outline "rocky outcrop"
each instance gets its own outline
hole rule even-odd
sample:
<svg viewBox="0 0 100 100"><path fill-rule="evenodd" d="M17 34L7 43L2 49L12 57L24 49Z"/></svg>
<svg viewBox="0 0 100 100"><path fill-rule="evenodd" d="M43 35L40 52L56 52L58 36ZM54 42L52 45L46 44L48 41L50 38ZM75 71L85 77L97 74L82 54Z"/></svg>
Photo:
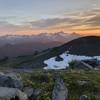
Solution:
<svg viewBox="0 0 100 100"><path fill-rule="evenodd" d="M17 77L16 74L11 73L9 74L4 75L6 74L0 74L0 86L3 87L17 88L21 90L23 88L23 84L20 78Z"/></svg>
<svg viewBox="0 0 100 100"><path fill-rule="evenodd" d="M87 70L95 70L93 69L97 70L95 69L100 69L100 61L96 59L89 59L85 60L77 61L78 60L70 62L69 68L80 70L80 69Z"/></svg>
<svg viewBox="0 0 100 100"><path fill-rule="evenodd" d="M52 96L52 100L65 100L67 98L68 94L68 90L65 86L63 80L61 78L57 78L55 81L54 90L53 88Z"/></svg>
<svg viewBox="0 0 100 100"><path fill-rule="evenodd" d="M91 59L87 60L84 60L82 61L90 65L94 68L98 66L99 64L100 66L100 62L96 59Z"/></svg>
<svg viewBox="0 0 100 100"><path fill-rule="evenodd" d="M28 100L28 98L26 94L15 88L1 87L0 86L0 90L3 90L1 91L0 92L0 100Z"/></svg>
<svg viewBox="0 0 100 100"><path fill-rule="evenodd" d="M93 67L87 63L86 63L83 61L76 61L73 66L69 66L74 69L78 69L79 70L80 69L89 70L93 69Z"/></svg>
<svg viewBox="0 0 100 100"><path fill-rule="evenodd" d="M34 89L30 87L23 87L23 83L20 77L17 77L16 74L11 73L5 74L1 72L0 73L0 90L3 90L1 91L0 92L0 100L36 100L37 95L39 95L42 91L42 90L38 88L36 89Z"/></svg>

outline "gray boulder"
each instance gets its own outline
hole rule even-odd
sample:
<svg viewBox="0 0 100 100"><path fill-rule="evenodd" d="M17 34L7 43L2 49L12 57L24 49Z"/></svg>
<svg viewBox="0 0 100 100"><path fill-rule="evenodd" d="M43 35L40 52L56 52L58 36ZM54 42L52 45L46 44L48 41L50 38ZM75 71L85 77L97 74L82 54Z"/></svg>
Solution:
<svg viewBox="0 0 100 100"><path fill-rule="evenodd" d="M82 95L82 97L81 95L79 100L89 100L87 96L86 95Z"/></svg>
<svg viewBox="0 0 100 100"><path fill-rule="evenodd" d="M39 89L34 89L30 87L25 87L24 89L24 93L26 93L28 97L29 100L36 100L36 98L42 91L42 90L38 88Z"/></svg>
<svg viewBox="0 0 100 100"><path fill-rule="evenodd" d="M0 87L0 91L1 89L0 94L0 100L28 100L27 95L19 90L19 89L14 88Z"/></svg>
<svg viewBox="0 0 100 100"><path fill-rule="evenodd" d="M42 89L38 88L36 89L34 89L34 94L33 92L34 96L36 96L42 93Z"/></svg>
<svg viewBox="0 0 100 100"><path fill-rule="evenodd" d="M28 100L35 100L34 93L33 95L34 89L29 87L25 87L24 89L24 93L26 93L28 97Z"/></svg>
<svg viewBox="0 0 100 100"><path fill-rule="evenodd" d="M24 93L26 93L28 97L31 97L33 94L34 89L30 87L25 87L24 89Z"/></svg>
<svg viewBox="0 0 100 100"><path fill-rule="evenodd" d="M0 86L2 87L6 87L17 88L21 90L23 88L23 84L20 77L19 79L16 75L16 74L11 73L9 74L0 74Z"/></svg>
<svg viewBox="0 0 100 100"><path fill-rule="evenodd" d="M57 78L55 82L54 88L52 94L52 100L63 100L67 99L68 95L68 90L65 86L63 80L61 78Z"/></svg>

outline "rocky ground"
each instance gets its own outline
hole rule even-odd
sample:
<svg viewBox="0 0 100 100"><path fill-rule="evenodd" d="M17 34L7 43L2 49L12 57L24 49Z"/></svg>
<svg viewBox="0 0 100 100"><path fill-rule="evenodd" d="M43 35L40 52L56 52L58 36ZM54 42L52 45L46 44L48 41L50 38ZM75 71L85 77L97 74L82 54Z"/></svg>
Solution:
<svg viewBox="0 0 100 100"><path fill-rule="evenodd" d="M0 100L100 100L100 61L99 61L96 59L88 59L90 60L85 60L77 61L75 60L69 63L69 67L63 70L48 70L29 68L26 66L27 67L18 68L0 67ZM59 60L58 58L57 60Z"/></svg>
<svg viewBox="0 0 100 100"><path fill-rule="evenodd" d="M18 72L19 73L9 72L11 73L0 72L0 100L100 100L100 71L98 70L92 70L88 71L82 70L74 70L71 69L67 70L63 70L55 71L51 70L45 71L47 70L37 70L30 73L28 72L22 72L24 73Z"/></svg>

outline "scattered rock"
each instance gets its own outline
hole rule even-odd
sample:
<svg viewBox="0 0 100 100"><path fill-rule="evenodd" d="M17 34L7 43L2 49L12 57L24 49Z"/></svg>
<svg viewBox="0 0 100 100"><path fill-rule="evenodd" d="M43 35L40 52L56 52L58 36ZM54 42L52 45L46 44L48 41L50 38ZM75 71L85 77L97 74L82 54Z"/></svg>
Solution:
<svg viewBox="0 0 100 100"><path fill-rule="evenodd" d="M92 83L90 81L86 80L77 80L76 83L78 86L81 86L86 85L88 86Z"/></svg>
<svg viewBox="0 0 100 100"><path fill-rule="evenodd" d="M68 94L68 90L65 86L63 80L61 78L57 78L55 81L54 90L53 88L52 96L52 100L65 100L67 98Z"/></svg>
<svg viewBox="0 0 100 100"><path fill-rule="evenodd" d="M70 67L72 67L73 69L77 69L80 70L78 69L90 70L94 68L90 65L82 61L76 61L74 65Z"/></svg>
<svg viewBox="0 0 100 100"><path fill-rule="evenodd" d="M96 59L91 59L87 60L84 60L82 61L90 65L94 68L99 65L100 65L98 60Z"/></svg>
<svg viewBox="0 0 100 100"><path fill-rule="evenodd" d="M82 95L82 97L81 95L79 100L89 100L87 96L86 95Z"/></svg>
<svg viewBox="0 0 100 100"><path fill-rule="evenodd" d="M14 88L0 87L0 90L3 90L1 91L0 92L0 100L28 100L27 95L19 90L19 89Z"/></svg>
<svg viewBox="0 0 100 100"><path fill-rule="evenodd" d="M36 98L42 91L42 90L38 88L39 89L34 89L30 87L25 87L24 89L24 93L26 93L28 97L29 100L36 100Z"/></svg>
<svg viewBox="0 0 100 100"><path fill-rule="evenodd" d="M2 87L6 87L17 88L21 90L23 88L23 84L20 78L17 77L16 74L11 73L9 74L0 74L0 86Z"/></svg>

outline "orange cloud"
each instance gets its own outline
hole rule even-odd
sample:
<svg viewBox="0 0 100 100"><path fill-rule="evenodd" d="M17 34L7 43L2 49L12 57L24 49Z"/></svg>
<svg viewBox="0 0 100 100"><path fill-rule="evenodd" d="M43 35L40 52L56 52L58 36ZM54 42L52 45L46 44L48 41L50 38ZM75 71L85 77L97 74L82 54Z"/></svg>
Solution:
<svg viewBox="0 0 100 100"><path fill-rule="evenodd" d="M46 32L51 33L57 32L59 31L63 31L67 33L70 32L76 32L82 35L100 35L100 8L96 9L94 9L86 11L80 13L80 12L69 14L65 14L61 17L51 18L43 19L32 21L25 22L24 24L18 25L14 25L4 21L0 22L0 34L4 34L23 35L21 34L28 35L37 34Z"/></svg>

